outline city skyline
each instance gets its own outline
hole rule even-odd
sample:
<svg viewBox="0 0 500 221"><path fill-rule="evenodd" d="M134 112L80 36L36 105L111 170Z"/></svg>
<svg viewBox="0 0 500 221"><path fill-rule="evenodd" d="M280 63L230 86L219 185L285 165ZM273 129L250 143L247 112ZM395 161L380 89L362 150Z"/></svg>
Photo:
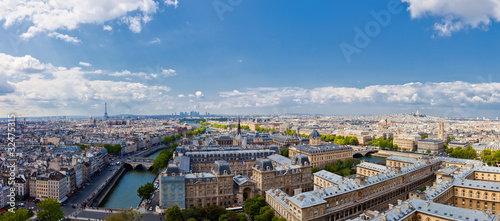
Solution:
<svg viewBox="0 0 500 221"><path fill-rule="evenodd" d="M36 1L0 7L0 34L8 37L0 39L0 110L3 115L14 112L27 116L103 115L103 104L108 103L110 116L121 114L160 115L191 110L216 114L287 114L294 113L336 115L369 115L420 112L430 115L446 117L497 117L496 109L500 106L500 84L496 76L499 45L493 40L499 31L497 21L500 16L494 9L500 6L494 1L484 1L477 3L442 1L430 1L426 4L411 0L374 2L362 0L345 3L324 1L305 4L294 0L290 3L237 1L230 4L223 1L203 2L136 0L125 3L113 2L108 5L80 3L54 4L39 8ZM90 8L103 8L90 15L76 13Z"/></svg>

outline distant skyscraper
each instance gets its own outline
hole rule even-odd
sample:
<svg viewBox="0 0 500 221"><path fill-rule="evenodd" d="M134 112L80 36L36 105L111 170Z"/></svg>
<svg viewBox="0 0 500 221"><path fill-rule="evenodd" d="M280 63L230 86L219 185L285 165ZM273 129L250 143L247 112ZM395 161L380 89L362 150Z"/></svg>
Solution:
<svg viewBox="0 0 500 221"><path fill-rule="evenodd" d="M440 121L439 123L438 138L444 141L445 141L444 132L444 122Z"/></svg>
<svg viewBox="0 0 500 221"><path fill-rule="evenodd" d="M109 117L107 111L107 103L105 103L105 108L104 119L108 119Z"/></svg>

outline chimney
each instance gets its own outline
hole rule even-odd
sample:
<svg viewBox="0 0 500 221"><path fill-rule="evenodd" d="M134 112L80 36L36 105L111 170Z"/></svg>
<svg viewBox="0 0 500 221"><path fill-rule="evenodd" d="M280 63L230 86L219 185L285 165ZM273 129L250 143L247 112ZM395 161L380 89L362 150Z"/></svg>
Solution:
<svg viewBox="0 0 500 221"><path fill-rule="evenodd" d="M379 215L379 211L375 210L374 212L375 216L373 217L378 217Z"/></svg>
<svg viewBox="0 0 500 221"><path fill-rule="evenodd" d="M402 200L399 200L398 198L397 203L399 205L403 204L402 203Z"/></svg>
<svg viewBox="0 0 500 221"><path fill-rule="evenodd" d="M382 213L382 221L387 221L387 218L385 213Z"/></svg>
<svg viewBox="0 0 500 221"><path fill-rule="evenodd" d="M426 201L426 207L429 207L429 203L430 205L429 201Z"/></svg>
<svg viewBox="0 0 500 221"><path fill-rule="evenodd" d="M300 201L303 201L304 196L302 195L300 195L299 198Z"/></svg>
<svg viewBox="0 0 500 221"><path fill-rule="evenodd" d="M392 204L388 204L389 208L389 210L393 209L394 205Z"/></svg>
<svg viewBox="0 0 500 221"><path fill-rule="evenodd" d="M409 203L405 201L404 204L404 205L408 210L410 208Z"/></svg>
<svg viewBox="0 0 500 221"><path fill-rule="evenodd" d="M365 184L365 180L364 177L358 176L355 178L358 184L360 185L364 185Z"/></svg>
<svg viewBox="0 0 500 221"><path fill-rule="evenodd" d="M400 214L401 214L401 209L398 205L396 208L397 213Z"/></svg>

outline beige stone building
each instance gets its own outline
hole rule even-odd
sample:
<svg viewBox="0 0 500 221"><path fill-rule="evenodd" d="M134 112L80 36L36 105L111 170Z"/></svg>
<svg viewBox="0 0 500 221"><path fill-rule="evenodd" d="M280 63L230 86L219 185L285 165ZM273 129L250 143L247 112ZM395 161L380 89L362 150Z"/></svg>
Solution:
<svg viewBox="0 0 500 221"><path fill-rule="evenodd" d="M399 146L397 147L402 149L400 150L410 151L417 147L417 142L420 138L421 140L421 136L417 134L401 134L397 136L396 136L393 141L393 144Z"/></svg>
<svg viewBox="0 0 500 221"><path fill-rule="evenodd" d="M322 168L326 165L340 160L344 161L348 159L352 159L353 153L352 147L348 146L341 146L333 144L322 144L320 135L315 129L311 134L309 138L309 145L289 146L289 157L291 158L296 155L304 155L308 157L310 162L313 167Z"/></svg>
<svg viewBox="0 0 500 221"><path fill-rule="evenodd" d="M389 204L396 204L398 200L407 200L409 191L415 190L427 185L431 185L434 178L434 172L438 170L441 162L435 159L426 162L418 162L402 169L399 173L393 171L366 178L357 176L355 180L351 179L343 180L341 184L302 193L291 196L279 189L273 189L266 191L266 202L275 210L276 214L290 221L307 220L345 220L351 218L355 218L367 210L373 210L382 211L387 210Z"/></svg>
<svg viewBox="0 0 500 221"><path fill-rule="evenodd" d="M67 177L59 172L52 172L45 174L39 175L36 177L36 181L30 180L35 182L36 190L36 197L41 199L50 198L55 199L59 201L63 201L66 196L69 192L68 185L68 177Z"/></svg>
<svg viewBox="0 0 500 221"><path fill-rule="evenodd" d="M357 175L365 177L369 177L378 175L389 171L389 168L385 166L373 163L367 162L362 162L356 166L357 174Z"/></svg>
<svg viewBox="0 0 500 221"><path fill-rule="evenodd" d="M386 166L391 167L407 167L414 164L418 162L418 160L414 158L403 157L399 156L391 156L386 159Z"/></svg>
<svg viewBox="0 0 500 221"><path fill-rule="evenodd" d="M295 155L292 159L279 155L271 155L266 158L258 159L253 167L254 172L252 178L256 186L257 190L260 194L264 195L267 190L275 188L279 188L286 192L287 194L292 195L300 193L304 191L309 191L313 189L311 171L312 167L306 155Z"/></svg>

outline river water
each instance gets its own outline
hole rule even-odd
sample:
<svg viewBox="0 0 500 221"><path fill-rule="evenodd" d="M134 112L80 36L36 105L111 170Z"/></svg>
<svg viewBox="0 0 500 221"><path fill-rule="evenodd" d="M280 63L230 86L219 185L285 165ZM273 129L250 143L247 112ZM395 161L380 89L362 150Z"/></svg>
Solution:
<svg viewBox="0 0 500 221"><path fill-rule="evenodd" d="M113 209L127 209L131 207L136 208L139 203L141 199L137 195L137 190L139 187L147 182L152 182L155 177L155 173L148 171L144 168L142 169L128 170L124 172L122 176L100 205L100 207L108 208ZM159 155L162 150L160 150L147 157L154 159Z"/></svg>
<svg viewBox="0 0 500 221"><path fill-rule="evenodd" d="M355 159L368 161L369 162L375 163L380 162L384 164L384 166L386 162L386 158L382 157L374 156L369 155L371 156L359 157L361 158L355 158Z"/></svg>

